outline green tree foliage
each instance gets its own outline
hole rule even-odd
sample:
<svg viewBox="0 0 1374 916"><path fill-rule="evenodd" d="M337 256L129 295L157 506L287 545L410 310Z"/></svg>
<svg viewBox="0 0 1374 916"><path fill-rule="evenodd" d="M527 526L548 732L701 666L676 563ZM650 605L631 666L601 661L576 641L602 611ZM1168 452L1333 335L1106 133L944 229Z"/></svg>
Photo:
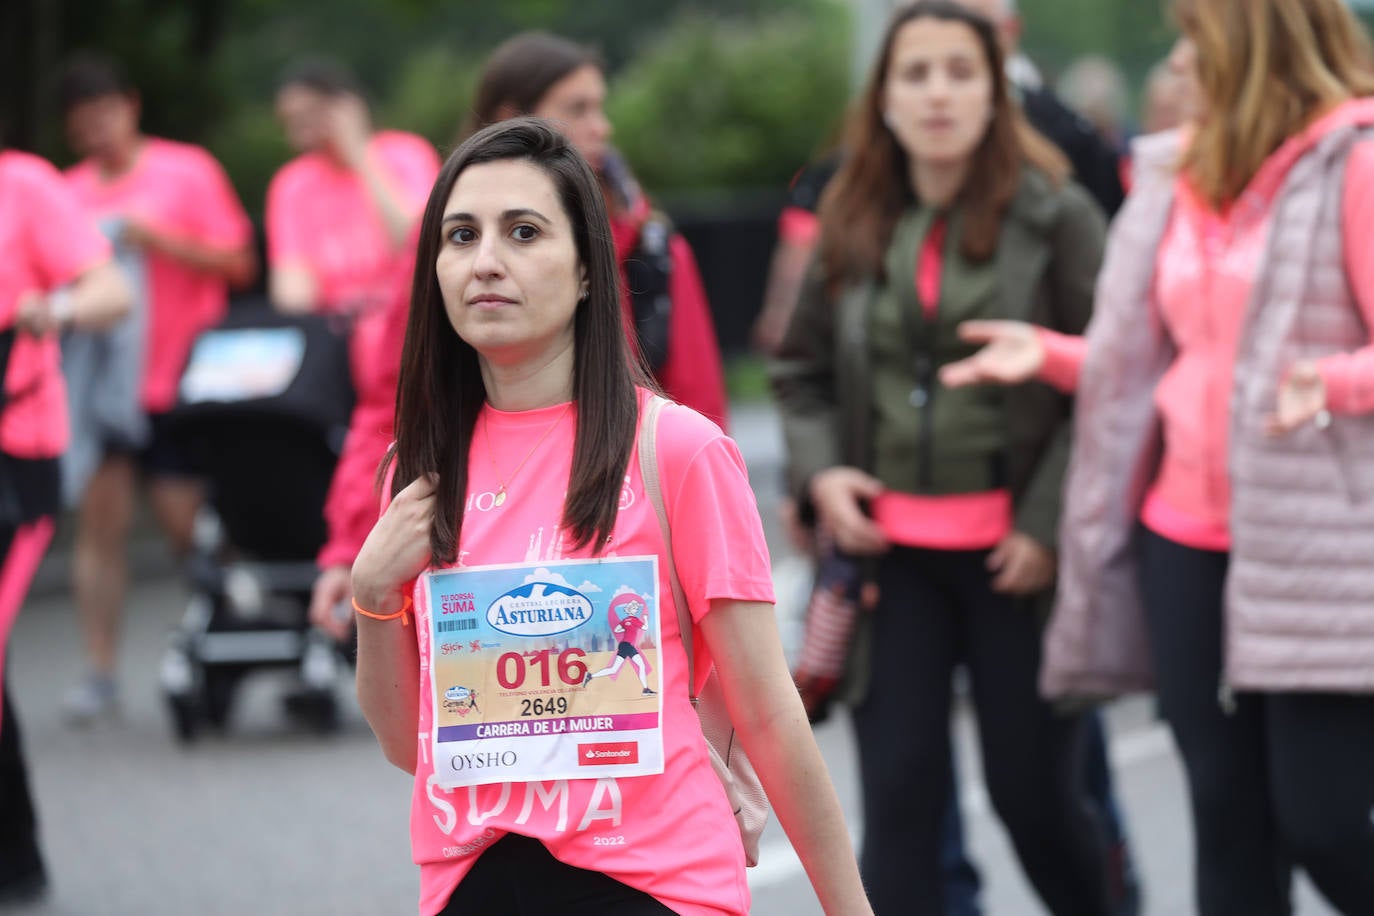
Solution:
<svg viewBox="0 0 1374 916"><path fill-rule="evenodd" d="M692 14L682 17L616 77L611 95L610 115L616 127L616 141L644 183L657 191L781 187L836 129L848 96L846 22L842 9L816 4L812 16L781 15L753 24Z"/></svg>

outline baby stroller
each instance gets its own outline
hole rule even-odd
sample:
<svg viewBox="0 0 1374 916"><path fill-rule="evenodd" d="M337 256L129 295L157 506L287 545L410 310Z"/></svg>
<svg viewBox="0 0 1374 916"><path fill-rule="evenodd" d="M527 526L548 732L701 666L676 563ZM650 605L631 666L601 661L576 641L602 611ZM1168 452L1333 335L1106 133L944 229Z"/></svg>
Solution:
<svg viewBox="0 0 1374 916"><path fill-rule="evenodd" d="M183 375L171 422L188 455L207 480L207 504L197 522L189 564L192 598L162 657L160 681L177 738L191 743L205 725L224 728L238 684L247 674L263 668L296 669L301 685L285 699L287 710L319 732L331 731L338 721L334 685L339 659L336 644L309 626L308 605L317 570L314 559L326 536L322 507L343 442L353 402L346 335L324 317L278 315L260 300L233 308L223 323L198 337Z"/></svg>

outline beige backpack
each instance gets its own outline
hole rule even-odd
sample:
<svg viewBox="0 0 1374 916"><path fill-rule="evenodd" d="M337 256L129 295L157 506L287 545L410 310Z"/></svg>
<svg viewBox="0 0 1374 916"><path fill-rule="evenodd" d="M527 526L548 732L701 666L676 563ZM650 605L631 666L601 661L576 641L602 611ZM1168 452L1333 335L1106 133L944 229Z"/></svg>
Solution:
<svg viewBox="0 0 1374 916"><path fill-rule="evenodd" d="M768 802L762 786L742 747L735 744L735 730L729 716L717 673L713 668L699 693L691 694L691 702L698 715L712 765L724 788L739 828L748 867L758 865L760 838L768 817ZM694 628L688 605L673 561L672 534L661 490L656 448L656 433L659 414L668 401L654 395L646 406L639 431L639 460L646 493L657 514L664 543L668 575L677 611L679 629L686 656L689 692L695 689Z"/></svg>

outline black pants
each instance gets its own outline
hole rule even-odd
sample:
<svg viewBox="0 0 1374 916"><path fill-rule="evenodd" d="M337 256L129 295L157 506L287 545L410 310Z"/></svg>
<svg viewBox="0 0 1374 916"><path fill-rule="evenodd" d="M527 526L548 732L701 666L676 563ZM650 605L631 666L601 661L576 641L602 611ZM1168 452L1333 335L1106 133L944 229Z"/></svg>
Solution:
<svg viewBox="0 0 1374 916"><path fill-rule="evenodd" d="M1186 548L1146 530L1142 538L1142 576L1161 712L1170 725L1187 773L1194 831L1197 908L1200 916L1277 916L1290 913L1291 861L1303 867L1327 899L1344 914L1374 914L1374 696L1309 693L1239 693L1230 698L1223 691L1223 596L1228 554Z"/></svg>
<svg viewBox="0 0 1374 916"><path fill-rule="evenodd" d="M1062 716L1040 699L1036 686L1041 656L1041 624L1029 603L992 592L985 551L962 552L896 549L879 564L881 598L873 614L870 690L853 714L860 757L865 824L860 867L878 916L944 916L945 903L940 861L941 826L950 790L949 724L952 670L961 659L968 667L978 720L985 779L994 808L1007 829L1026 876L1054 916L1098 915L1108 912L1104 849L1099 829L1085 803L1079 769L1079 717Z"/></svg>
<svg viewBox="0 0 1374 916"><path fill-rule="evenodd" d="M629 887L602 873L577 868L558 861L539 840L508 833L482 853L473 867L452 894L440 916L474 916L478 914L501 914L511 916L543 916L548 913L566 916L671 916L672 910L647 893Z"/></svg>
<svg viewBox="0 0 1374 916"><path fill-rule="evenodd" d="M36 836L36 819L23 756L20 726L9 685L5 683L0 688L3 695L3 710L0 714L0 885L42 869ZM12 529L0 529L0 568L8 555L14 533Z"/></svg>

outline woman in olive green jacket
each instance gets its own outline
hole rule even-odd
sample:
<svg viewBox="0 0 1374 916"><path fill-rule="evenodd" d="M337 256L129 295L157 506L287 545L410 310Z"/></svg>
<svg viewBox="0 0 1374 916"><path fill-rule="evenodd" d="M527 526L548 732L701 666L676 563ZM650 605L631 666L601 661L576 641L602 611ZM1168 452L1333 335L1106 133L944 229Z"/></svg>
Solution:
<svg viewBox="0 0 1374 916"><path fill-rule="evenodd" d="M1056 712L1037 696L1041 618L1036 609L1053 585L1061 487L1069 449L1072 401L1043 385L946 389L938 380L939 367L974 352L955 330L968 318L1015 318L1079 334L1088 322L1106 227L1094 203L1066 178L1067 167L1057 150L1027 127L1009 97L992 26L950 2L927 0L896 14L846 140L850 156L822 199L820 252L773 369L798 503L850 554L875 557L880 598L855 646L854 695L865 809L864 876L877 912L944 914L937 846L948 791L950 674L962 662L970 672L989 792L1033 885L1052 914L1106 913L1103 849L1073 776L1078 718Z"/></svg>

